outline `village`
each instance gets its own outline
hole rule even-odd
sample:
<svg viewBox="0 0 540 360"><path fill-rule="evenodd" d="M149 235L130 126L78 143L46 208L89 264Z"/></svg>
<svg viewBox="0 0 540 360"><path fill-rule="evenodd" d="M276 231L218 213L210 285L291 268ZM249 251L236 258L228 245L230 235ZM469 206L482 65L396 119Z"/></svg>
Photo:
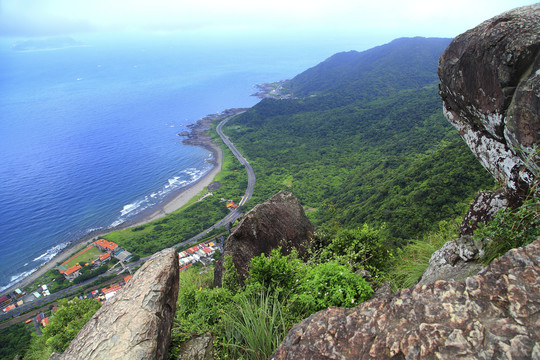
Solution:
<svg viewBox="0 0 540 360"><path fill-rule="evenodd" d="M115 243L104 239L98 239L89 246L80 251L57 267L57 269L68 281L72 282L82 275L84 267L94 270L114 259L118 261L111 269L119 264L127 269L124 265L133 258L132 254ZM215 260L213 256L220 249L220 245L211 240L190 247L178 254L179 271L183 271L200 262L203 266L211 264ZM28 302L51 294L47 285L42 285L29 294L19 289L0 297L0 304L3 308L4 314ZM91 298L101 302L110 300L124 287L133 275L129 274L119 281L102 288L90 291L83 295L79 295L79 299ZM56 310L56 306L51 306L50 311L43 311L26 320L27 324L33 322L37 333L41 334L41 328L49 325L49 318Z"/></svg>

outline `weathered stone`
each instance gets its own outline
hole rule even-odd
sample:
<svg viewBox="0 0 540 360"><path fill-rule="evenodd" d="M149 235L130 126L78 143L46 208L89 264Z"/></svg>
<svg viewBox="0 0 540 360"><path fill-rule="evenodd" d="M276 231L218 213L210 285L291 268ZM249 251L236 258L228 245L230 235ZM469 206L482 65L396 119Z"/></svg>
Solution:
<svg viewBox="0 0 540 360"><path fill-rule="evenodd" d="M491 19L455 38L439 60L440 94L444 103L444 111L447 118L456 128L485 168L502 184L515 191L522 192L526 191L533 181L534 175L538 173L540 163L538 157L531 159L527 157L539 142L540 126L539 110L540 106L540 3L510 11Z"/></svg>
<svg viewBox="0 0 540 360"><path fill-rule="evenodd" d="M443 247L433 253L428 266L417 284L424 285L440 280L453 281L462 280L469 276L477 274L483 267L479 260L483 253L483 244L473 241L471 236L465 235L453 240L449 241L443 245Z"/></svg>
<svg viewBox="0 0 540 360"><path fill-rule="evenodd" d="M294 195L288 192L280 191L270 199L263 203L256 206L245 215L226 240L223 253L215 268L214 277L214 286L222 286L223 258L230 254L242 282L248 273L251 259L263 253L269 255L271 250L281 247L282 253L289 254L293 249L297 249L301 257L305 252L309 243L313 239L314 228L307 218L299 201Z"/></svg>
<svg viewBox="0 0 540 360"><path fill-rule="evenodd" d="M196 337L192 339L185 341L182 345L179 356L178 355L178 360L213 360L213 346L212 337L209 333L205 335Z"/></svg>
<svg viewBox="0 0 540 360"><path fill-rule="evenodd" d="M387 297L392 295L393 293L392 288L390 282L386 281L380 287L376 289L373 295L373 298Z"/></svg>
<svg viewBox="0 0 540 360"><path fill-rule="evenodd" d="M438 281L427 285L419 285L399 292L389 297L378 298L364 303L353 309L330 308L315 314L293 327L271 358L276 359L379 359L384 358L405 359L533 359L539 352L540 330L540 239L526 247L512 250L476 275L459 282Z"/></svg>
<svg viewBox="0 0 540 360"><path fill-rule="evenodd" d="M151 257L134 275L122 290L113 298L104 304L81 330L63 354L52 357L50 359L75 360L85 360L102 359L106 360L125 359L135 360L152 359L166 359L168 355L168 349L170 341L170 333L176 308L176 303L178 294L179 276L178 255L174 249L166 249Z"/></svg>
<svg viewBox="0 0 540 360"><path fill-rule="evenodd" d="M518 200L512 198L505 189L494 192L488 191L480 191L476 196L467 213L464 218L460 227L460 235L472 235L474 231L478 228L480 224L484 224L493 219L493 218L499 210L509 207L514 207L519 205Z"/></svg>

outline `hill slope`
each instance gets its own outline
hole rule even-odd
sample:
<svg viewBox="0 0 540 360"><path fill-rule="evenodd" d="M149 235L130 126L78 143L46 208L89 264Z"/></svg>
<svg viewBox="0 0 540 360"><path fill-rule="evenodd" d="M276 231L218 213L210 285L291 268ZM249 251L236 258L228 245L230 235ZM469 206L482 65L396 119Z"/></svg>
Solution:
<svg viewBox="0 0 540 360"><path fill-rule="evenodd" d="M419 236L439 221L462 213L466 206L463 202L471 198L479 188L492 186L492 181L442 115L442 105L438 96L436 70L438 57L450 39L400 39L368 51L340 53L291 80L296 100L264 100L242 115L230 121L226 132L250 161L257 175L254 203L260 202L279 190L291 190L305 205L317 209L308 215L319 225L334 219L350 227L356 227L366 222L376 226L385 224L388 237L396 243Z"/></svg>

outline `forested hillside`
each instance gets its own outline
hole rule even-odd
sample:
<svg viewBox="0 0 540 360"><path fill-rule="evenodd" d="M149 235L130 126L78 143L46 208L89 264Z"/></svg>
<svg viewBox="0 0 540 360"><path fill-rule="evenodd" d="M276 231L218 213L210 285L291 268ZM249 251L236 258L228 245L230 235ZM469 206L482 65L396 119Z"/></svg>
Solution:
<svg viewBox="0 0 540 360"><path fill-rule="evenodd" d="M264 100L249 111L229 122L227 133L240 150L250 161L257 175L257 184L252 204L260 203L282 188L291 191L310 209L309 215L318 226L334 219L352 229L366 223L379 227L383 225L387 238L397 245L430 230L440 221L461 214L466 208L466 202L481 188L493 187L493 180L479 164L454 129L443 117L441 101L438 96L436 68L438 58L450 40L416 38L398 40L362 53L352 52L338 54L291 80L295 100Z"/></svg>

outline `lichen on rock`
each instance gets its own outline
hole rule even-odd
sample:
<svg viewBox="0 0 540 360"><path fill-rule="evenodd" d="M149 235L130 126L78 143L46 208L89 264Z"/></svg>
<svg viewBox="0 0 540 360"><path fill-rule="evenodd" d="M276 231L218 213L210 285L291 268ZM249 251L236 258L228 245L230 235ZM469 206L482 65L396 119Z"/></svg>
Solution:
<svg viewBox="0 0 540 360"><path fill-rule="evenodd" d="M444 113L447 118L457 129L481 163L501 184L515 190L526 191L531 184L540 166L538 155L532 159L528 156L537 148L540 138L540 3L510 11L497 16L462 34L455 38L439 60L440 94L444 103Z"/></svg>

